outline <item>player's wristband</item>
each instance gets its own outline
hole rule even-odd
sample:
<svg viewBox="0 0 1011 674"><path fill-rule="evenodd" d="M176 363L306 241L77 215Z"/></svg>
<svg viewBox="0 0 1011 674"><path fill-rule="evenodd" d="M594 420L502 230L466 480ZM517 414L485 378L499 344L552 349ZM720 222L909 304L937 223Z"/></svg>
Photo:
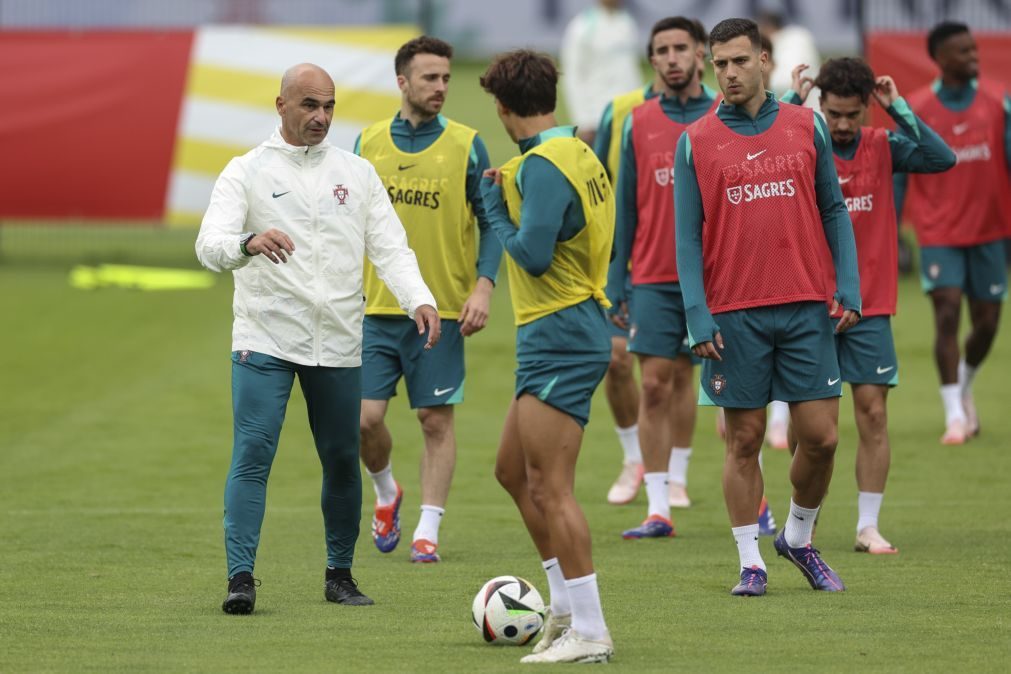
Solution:
<svg viewBox="0 0 1011 674"><path fill-rule="evenodd" d="M248 251L246 245L255 237L255 233L250 233L242 236L240 240L240 250L243 255L247 257L251 257L254 255Z"/></svg>

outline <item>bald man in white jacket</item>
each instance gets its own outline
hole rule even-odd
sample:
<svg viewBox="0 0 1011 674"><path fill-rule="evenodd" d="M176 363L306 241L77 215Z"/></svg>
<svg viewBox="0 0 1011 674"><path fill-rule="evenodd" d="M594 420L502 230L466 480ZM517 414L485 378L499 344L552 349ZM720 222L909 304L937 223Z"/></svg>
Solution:
<svg viewBox="0 0 1011 674"><path fill-rule="evenodd" d="M265 507L266 484L295 376L299 377L323 474L322 498L327 554L324 590L326 600L346 605L368 605L374 602L360 591L350 572L361 513L361 483L359 459L360 374L363 308L363 259L367 255L404 310L413 317L428 349L438 341L441 328L434 298L422 279L417 262L387 194L371 163L325 142L335 104L333 81L323 69L303 63L286 71L275 103L282 122L270 139L227 165L216 183L196 241L197 258L208 270L234 272L232 367L234 434L232 461L225 489L225 541L229 583L223 611L234 614L252 613L256 596L253 569Z"/></svg>

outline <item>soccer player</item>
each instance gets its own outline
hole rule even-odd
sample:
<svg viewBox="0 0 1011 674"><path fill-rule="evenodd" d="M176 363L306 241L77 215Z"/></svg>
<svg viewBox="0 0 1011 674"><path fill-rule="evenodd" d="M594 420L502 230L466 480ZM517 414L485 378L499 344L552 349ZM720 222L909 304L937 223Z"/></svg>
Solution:
<svg viewBox="0 0 1011 674"><path fill-rule="evenodd" d="M766 444L775 449L788 449L789 405L782 401L775 400L770 403L768 410L768 419L765 437ZM767 65L763 70L763 85L766 91L772 91L771 78L776 69L776 63L773 43L766 33L760 33L761 47L768 57ZM766 500L763 496L759 521L762 535L776 535L775 523ZM717 432L721 439L725 439L725 421L722 408L717 408ZM808 91L813 84L813 80L807 76L804 83ZM781 100L792 102L788 98L795 90L790 88ZM799 89L794 78L795 89ZM759 459L761 465L761 453Z"/></svg>
<svg viewBox="0 0 1011 674"><path fill-rule="evenodd" d="M894 554L899 551L879 533L878 521L890 463L886 402L889 388L898 385L899 372L890 321L896 310L898 259L892 173L940 173L956 164L955 154L933 130L916 117L889 76L875 77L869 66L858 58L843 58L826 61L814 83L820 90L820 106L831 135L833 154L840 185L853 226L858 253L862 302L862 321L835 338L841 377L852 386L856 424L859 436L856 465L857 486L859 490L856 550L873 554ZM872 95L895 122L898 132L862 125ZM797 94L791 101L801 105L804 96ZM830 275L826 286L832 290L834 280Z"/></svg>
<svg viewBox="0 0 1011 674"><path fill-rule="evenodd" d="M558 73L549 57L525 49L497 55L481 79L481 86L492 95L505 130L524 153L497 170L489 170L481 186L491 226L507 251L509 281L517 327L517 367L515 395L507 414L496 463L496 477L513 498L542 559L549 583L551 605L543 637L524 662L605 662L613 655L613 645L604 620L592 561L589 526L573 494L576 463L593 393L608 367L610 348L604 310L608 304L604 290L614 231L614 199L604 169L590 148L575 136L575 128L557 126L554 114Z"/></svg>
<svg viewBox="0 0 1011 674"><path fill-rule="evenodd" d="M765 406L773 399L788 401L799 444L790 469L793 492L787 524L775 539L776 551L798 567L815 590L843 591L843 583L810 544L813 525L830 480L836 443L841 378L824 301L827 294L821 252L827 242L836 269L836 300L844 309L834 328L841 333L859 320L859 279L853 233L832 159L829 135L823 121L807 108L780 103L761 85L766 59L754 21L730 18L714 26L709 39L716 75L725 99L715 114L706 115L680 136L675 155L675 195L677 260L691 343L696 354L706 359L702 368L700 404L724 406L727 426L727 452L723 475L724 494L740 559L740 581L731 594L757 596L766 593L767 571L759 550L757 516L764 483L757 459L765 431Z"/></svg>
<svg viewBox="0 0 1011 674"><path fill-rule="evenodd" d="M634 499L643 481L644 472L637 420L640 404L640 394L633 375L633 357L628 348L629 331L626 319L623 325L613 321L609 323L612 345L611 363L605 378L605 390L624 455L622 470L608 492L608 502L615 504L626 504ZM613 186L618 184L624 123L633 109L659 95L664 87L662 73L655 68L653 81L645 86L620 95L612 100L606 107L598 128L593 150L605 166ZM669 504L675 507L686 507L690 505L685 488L687 466L690 455L690 447L683 447L671 454L668 468ZM687 443L690 443L695 417L695 405L691 400L677 401L687 403L670 410L671 423L687 432ZM665 18L652 26L650 40L647 46L647 56L652 62L654 35L664 30ZM631 275L625 273L626 284L623 295L630 311L631 303ZM704 35L704 27L697 20L690 20L695 26L694 32ZM700 73L704 70L704 48L699 56L697 68Z"/></svg>
<svg viewBox="0 0 1011 674"><path fill-rule="evenodd" d="M356 144L356 152L373 163L405 228L423 274L438 302L444 337L437 347L426 352L414 337L415 327L371 265L366 265L362 379L361 456L377 494L372 534L376 547L385 554L395 549L401 537L399 512L403 493L391 470L392 439L384 419L399 380L403 375L411 407L417 410L425 445L420 471L421 495L420 519L414 531L410 557L411 562L438 563L439 531L455 466L454 405L463 402L465 380L464 339L484 328L503 248L486 222L480 194L480 178L489 165L487 150L475 131L440 114L447 95L452 47L441 40L423 35L404 44L395 56L395 69L402 96L401 110L394 116L364 129Z"/></svg>
<svg viewBox="0 0 1011 674"><path fill-rule="evenodd" d="M934 355L939 374L946 429L940 441L945 444L962 444L981 430L972 392L973 380L991 347L998 328L1001 305L1007 294L1007 277L1002 239L1006 236L1011 208L1011 184L1008 167L1011 160L1011 100L1001 85L980 79L977 46L966 24L943 22L931 29L927 39L928 52L941 71L940 79L908 96L909 104L925 123L937 131L958 157L957 166L943 175L910 175L906 201L920 247L922 284L932 299L935 323ZM963 294L968 300L971 329L965 341L964 357L960 357L958 334Z"/></svg>
<svg viewBox="0 0 1011 674"><path fill-rule="evenodd" d="M639 439L644 460L648 513L641 525L622 533L628 539L667 537L675 535L669 509L675 495L681 508L689 505L686 483L695 408L692 381L693 366L687 348L687 331L675 259L672 166L672 147L688 125L715 108L715 94L701 83L700 63L705 53L705 31L698 22L682 17L668 17L654 24L650 47L650 61L661 84L660 95L636 107L625 120L617 192L616 245L608 276L608 297L617 310L612 319L623 329L631 323L629 350L639 356L643 392L639 409ZM626 288L630 268L634 311L629 315ZM673 410L688 409L687 419L678 419ZM675 458L678 462L669 487L668 473Z"/></svg>
<svg viewBox="0 0 1011 674"><path fill-rule="evenodd" d="M252 577L265 509L266 488L294 379L297 375L307 404L308 419L323 472L321 499L327 555L324 590L327 601L354 606L372 605L350 574L361 514L361 480L358 456L359 438L361 342L363 257L368 256L396 293L399 304L413 317L414 339L430 349L438 342L440 323L434 299L423 281L400 222L372 165L325 142L335 104L333 79L320 67L305 63L286 70L275 102L281 125L268 140L245 155L231 160L216 182L196 243L196 255L203 266L215 272L232 271L235 285L232 349L233 455L225 490L224 530L229 582L222 609L229 614L250 614L255 608L257 581ZM428 340L418 338L427 328Z"/></svg>

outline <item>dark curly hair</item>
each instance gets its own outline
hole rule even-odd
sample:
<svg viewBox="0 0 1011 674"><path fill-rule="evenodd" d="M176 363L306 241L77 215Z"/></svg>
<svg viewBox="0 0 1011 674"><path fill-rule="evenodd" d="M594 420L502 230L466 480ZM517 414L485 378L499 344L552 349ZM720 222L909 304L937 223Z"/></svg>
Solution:
<svg viewBox="0 0 1011 674"><path fill-rule="evenodd" d="M400 75L406 75L406 71L410 63L417 54L431 54L451 59L453 54L453 47L445 41L426 35L412 39L401 46L395 57L395 74Z"/></svg>
<svg viewBox="0 0 1011 674"><path fill-rule="evenodd" d="M822 100L830 93L842 98L858 96L863 104L867 104L875 86L875 77L873 72L866 62L859 58L846 57L831 59L822 65L818 76L815 81L815 86L820 87Z"/></svg>
<svg viewBox="0 0 1011 674"><path fill-rule="evenodd" d="M482 88L493 96L506 108L521 117L529 117L553 112L556 108L558 71L551 57L546 54L526 49L521 49L500 54L495 57L479 81Z"/></svg>

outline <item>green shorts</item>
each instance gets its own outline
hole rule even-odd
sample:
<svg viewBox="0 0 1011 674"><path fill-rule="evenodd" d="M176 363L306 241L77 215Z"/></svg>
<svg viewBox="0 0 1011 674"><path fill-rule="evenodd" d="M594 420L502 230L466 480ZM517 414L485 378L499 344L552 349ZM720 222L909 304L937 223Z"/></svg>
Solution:
<svg viewBox="0 0 1011 674"><path fill-rule="evenodd" d="M800 302L721 313L715 316L725 347L720 353L722 361L703 359L699 404L733 408L755 409L764 407L773 400L793 402L839 397L842 392L841 378L831 323L826 318L828 310L824 302Z"/></svg>
<svg viewBox="0 0 1011 674"><path fill-rule="evenodd" d="M897 359L889 316L872 316L861 320L854 326L842 333L834 335L840 370L843 381L853 384L868 384L896 386L899 380ZM839 318L829 318L830 329L834 330Z"/></svg>
<svg viewBox="0 0 1011 674"><path fill-rule="evenodd" d="M630 310L631 325L628 351L641 355L656 356L673 360L682 355L688 355L696 365L701 360L695 357L690 347L683 298L679 283L669 284L646 284L634 286L632 292L634 310Z"/></svg>
<svg viewBox="0 0 1011 674"><path fill-rule="evenodd" d="M368 400L388 400L396 395L396 388L400 378L404 377L411 408L422 408L457 404L463 402L465 377L464 354L464 340L457 321L446 319L441 320L442 335L435 347L428 351L424 350L425 338L418 334L416 322L406 317L366 316L363 323L362 369L362 398Z"/></svg>
<svg viewBox="0 0 1011 674"><path fill-rule="evenodd" d="M921 283L925 293L940 288L960 288L971 299L984 301L1001 302L1007 298L1007 277L1004 241L996 241L988 243L964 247L929 246L921 248Z"/></svg>
<svg viewBox="0 0 1011 674"><path fill-rule="evenodd" d="M523 393L533 395L543 402L570 416L583 428L588 422L592 396L605 374L609 366L609 362L559 361L520 361L516 373L515 397L519 398Z"/></svg>

